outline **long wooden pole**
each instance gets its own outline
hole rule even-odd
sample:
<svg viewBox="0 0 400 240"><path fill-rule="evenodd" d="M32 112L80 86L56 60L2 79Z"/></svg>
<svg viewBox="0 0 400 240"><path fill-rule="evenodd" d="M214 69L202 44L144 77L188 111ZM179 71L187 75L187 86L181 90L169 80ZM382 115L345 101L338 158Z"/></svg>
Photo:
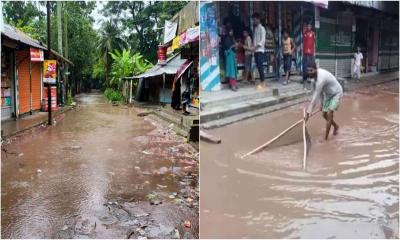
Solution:
<svg viewBox="0 0 400 240"><path fill-rule="evenodd" d="M306 167L307 150L306 131L306 122L307 121L303 120L303 148L304 146L303 151L304 149L303 156L303 168L305 171ZM304 119L306 115L306 111L304 107L303 112L303 119Z"/></svg>
<svg viewBox="0 0 400 240"><path fill-rule="evenodd" d="M258 152L260 151L276 140L278 139L286 133L303 122L304 120L304 118L302 118L302 119L296 122L292 125L273 138L267 142L251 151L241 156L242 159L248 156ZM319 110L310 115L310 117L311 117L317 113L321 111Z"/></svg>

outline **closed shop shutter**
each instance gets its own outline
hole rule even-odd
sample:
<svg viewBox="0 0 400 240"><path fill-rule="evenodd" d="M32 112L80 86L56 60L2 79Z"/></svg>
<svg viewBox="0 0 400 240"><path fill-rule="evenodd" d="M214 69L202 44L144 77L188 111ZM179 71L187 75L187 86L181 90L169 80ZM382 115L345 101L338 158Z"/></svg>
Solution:
<svg viewBox="0 0 400 240"><path fill-rule="evenodd" d="M317 31L317 52L316 57L318 60L320 67L325 69L329 71L338 77L349 77L351 74L352 42L352 34L351 23L350 18L346 17L342 17L339 21L338 25L336 19L330 18L321 17L320 22L320 27Z"/></svg>
<svg viewBox="0 0 400 240"><path fill-rule="evenodd" d="M321 17L320 22L320 28L317 29L316 52L316 58L320 67L330 72L336 76L336 64L335 53L336 23L335 19Z"/></svg>
<svg viewBox="0 0 400 240"><path fill-rule="evenodd" d="M41 89L41 68L42 62L32 62L32 109L35 110L40 110L41 106L41 101L40 97Z"/></svg>
<svg viewBox="0 0 400 240"><path fill-rule="evenodd" d="M18 85L19 107L19 114L21 114L26 113L30 111L30 69L29 71L30 55L29 50L20 50L22 51L17 51L18 77Z"/></svg>
<svg viewBox="0 0 400 240"><path fill-rule="evenodd" d="M380 35L378 55L378 71L388 71L398 69L398 23L388 20L380 22Z"/></svg>
<svg viewBox="0 0 400 240"><path fill-rule="evenodd" d="M398 43L399 39L399 32L397 31L393 32L392 33L392 41L390 55L390 61L389 65L391 70L397 70L399 67L399 47ZM398 22L397 24L394 24L392 29L396 30L397 29L399 28Z"/></svg>
<svg viewBox="0 0 400 240"><path fill-rule="evenodd" d="M379 70L382 71L389 70L390 54L391 36L390 38L391 32L387 30L381 30L381 34L379 48L379 64L378 62Z"/></svg>
<svg viewBox="0 0 400 240"><path fill-rule="evenodd" d="M339 77L349 77L351 74L351 69L352 47L352 38L351 23L349 24L344 23L342 24L338 24L336 30L336 57L337 61L336 76Z"/></svg>

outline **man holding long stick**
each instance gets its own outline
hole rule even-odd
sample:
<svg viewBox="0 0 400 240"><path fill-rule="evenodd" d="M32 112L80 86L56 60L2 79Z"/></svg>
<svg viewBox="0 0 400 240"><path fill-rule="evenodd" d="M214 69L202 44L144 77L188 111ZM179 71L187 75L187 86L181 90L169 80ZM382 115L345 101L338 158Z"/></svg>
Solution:
<svg viewBox="0 0 400 240"><path fill-rule="evenodd" d="M331 126L335 127L334 128L333 135L336 135L338 132L339 126L334 120L334 112L338 109L341 99L343 95L343 89L342 87L334 75L327 71L321 68L317 68L315 62L312 62L308 67L308 73L309 77L315 79L315 88L312 99L307 109L307 113L305 117L305 122L309 119L317 100L320 99L321 101L321 109L324 117L326 121L326 127L325 140L329 139L328 138Z"/></svg>

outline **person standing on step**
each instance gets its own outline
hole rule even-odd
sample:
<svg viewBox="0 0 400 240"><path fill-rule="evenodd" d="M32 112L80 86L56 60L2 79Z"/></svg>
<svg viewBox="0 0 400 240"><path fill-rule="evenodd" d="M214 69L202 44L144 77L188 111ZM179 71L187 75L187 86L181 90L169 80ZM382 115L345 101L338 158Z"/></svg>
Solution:
<svg viewBox="0 0 400 240"><path fill-rule="evenodd" d="M287 30L284 30L283 35L282 43L283 49L283 59L285 75L286 75L285 80L282 84L287 85L289 82L290 73L292 62L292 58L296 48L296 46L293 40L289 35Z"/></svg>
<svg viewBox="0 0 400 240"><path fill-rule="evenodd" d="M303 27L303 56L302 61L303 75L303 79L302 83L304 84L308 77L308 71L307 69L309 64L315 61L314 57L315 49L315 34L313 30L312 31L312 27L311 23L305 23Z"/></svg>
<svg viewBox="0 0 400 240"><path fill-rule="evenodd" d="M263 64L265 60L265 47L266 31L265 29L261 24L260 16L257 12L252 15L252 17L254 21L255 29L254 27L253 46L254 56L256 65L259 73L260 79L260 84L257 85L257 89L260 89L265 88L265 84L264 79L265 81L264 72L264 68Z"/></svg>
<svg viewBox="0 0 400 240"><path fill-rule="evenodd" d="M237 44L234 38L234 33L232 28L228 29L228 35L224 38L223 45L224 50L225 66L225 77L229 79L229 84L232 91L236 91L238 90L237 81L237 76L238 72L237 67L236 52Z"/></svg>
<svg viewBox="0 0 400 240"><path fill-rule="evenodd" d="M250 31L249 29L245 29L243 32L244 42L243 47L245 51L244 68L244 79L250 82L251 83L253 83L252 78L252 63L253 51L252 53L253 45L252 40L250 36Z"/></svg>

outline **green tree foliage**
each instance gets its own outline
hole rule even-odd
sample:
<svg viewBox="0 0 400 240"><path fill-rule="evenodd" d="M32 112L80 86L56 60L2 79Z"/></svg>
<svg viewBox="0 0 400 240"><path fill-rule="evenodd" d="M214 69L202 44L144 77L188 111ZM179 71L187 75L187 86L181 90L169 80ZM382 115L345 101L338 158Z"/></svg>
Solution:
<svg viewBox="0 0 400 240"><path fill-rule="evenodd" d="M45 18L45 13L39 10L39 2L33 3L35 2L15 1L3 1L3 6L2 10L5 22L12 25L16 25L17 23L21 26L29 25L32 21L37 20L40 18Z"/></svg>
<svg viewBox="0 0 400 240"><path fill-rule="evenodd" d="M150 1L146 2L142 1L110 1L105 6L103 11L105 16L113 16L123 27L123 29L128 29L125 37L130 44L131 49L137 52L139 52L152 62L155 63L157 59L157 46L162 40L161 38L165 21L170 19L181 9L187 4L187 2L181 1Z"/></svg>
<svg viewBox="0 0 400 240"><path fill-rule="evenodd" d="M92 70L96 57L96 43L98 40L98 36L96 32L93 28L93 19L89 16L95 7L94 2L88 2L90 3L69 1L63 3L63 13L67 15L68 22L66 23L68 27L68 32L67 36L68 40L68 45L69 59L75 64L70 69L72 79L84 79L91 80ZM54 24L52 24L53 34L57 34L57 28L56 17L54 17ZM53 48L57 49L56 35L54 35Z"/></svg>
<svg viewBox="0 0 400 240"><path fill-rule="evenodd" d="M133 54L130 50L124 49L121 52L115 49L114 53L110 53L111 58L112 56L113 61L111 69L111 85L117 89L119 89L121 85L121 81L123 77L138 75L144 72L153 66L150 62L143 58L143 56L139 53Z"/></svg>
<svg viewBox="0 0 400 240"><path fill-rule="evenodd" d="M121 33L116 24L112 19L107 21L103 22L100 31L100 36L97 43L97 49L101 59L104 64L105 81L107 86L111 85L110 84L109 73L110 73L112 61L111 57L112 56L108 53L114 50L122 50L126 44L121 37Z"/></svg>

